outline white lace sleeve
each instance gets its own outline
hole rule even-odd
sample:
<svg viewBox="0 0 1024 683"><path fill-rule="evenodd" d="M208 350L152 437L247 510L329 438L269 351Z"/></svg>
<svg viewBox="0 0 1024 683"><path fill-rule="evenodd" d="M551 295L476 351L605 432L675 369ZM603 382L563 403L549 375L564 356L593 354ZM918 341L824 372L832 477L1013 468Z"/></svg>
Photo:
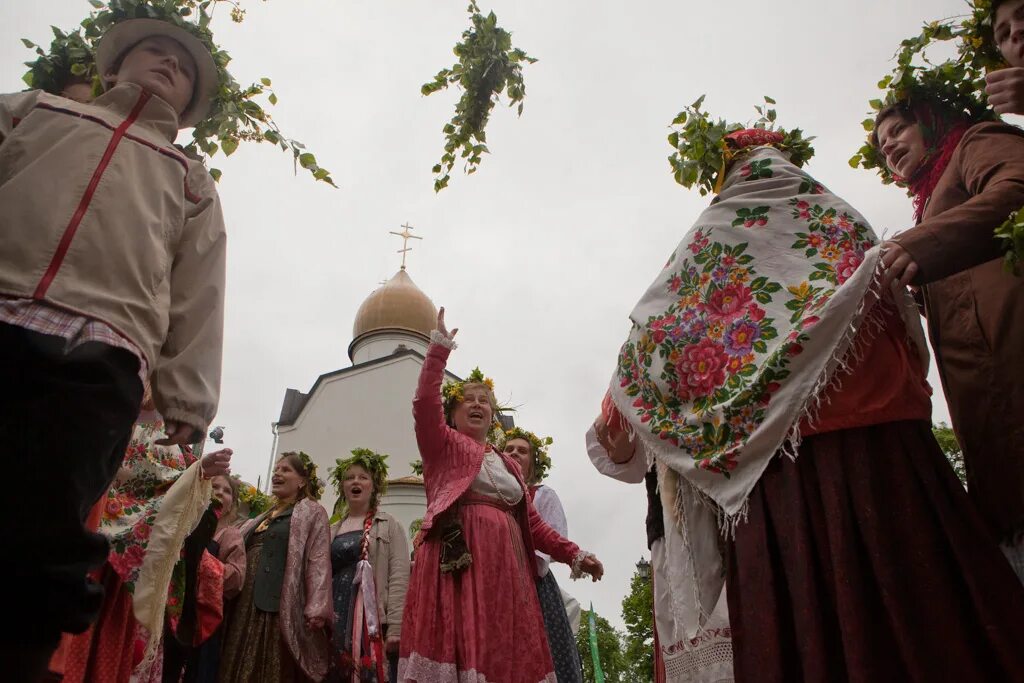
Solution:
<svg viewBox="0 0 1024 683"><path fill-rule="evenodd" d="M430 332L430 340L431 342L453 350L457 348L456 342L452 338L444 336L439 330L435 329Z"/></svg>

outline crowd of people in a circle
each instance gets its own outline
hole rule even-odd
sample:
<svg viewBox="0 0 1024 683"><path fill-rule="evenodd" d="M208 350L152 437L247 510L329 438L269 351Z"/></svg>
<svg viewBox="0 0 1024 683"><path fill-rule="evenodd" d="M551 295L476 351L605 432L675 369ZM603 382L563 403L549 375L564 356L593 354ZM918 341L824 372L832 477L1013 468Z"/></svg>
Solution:
<svg viewBox="0 0 1024 683"><path fill-rule="evenodd" d="M155 19L127 19L106 29L95 58L105 92L94 98L70 79L64 91L0 94L0 440L11 458L11 481L0 501L0 536L9 551L0 583L7 612L0 643L4 680L257 682L342 681L529 683L583 680L571 620L549 562L568 564L573 578L603 576L598 557L572 542L558 494L541 483L551 465L547 440L521 428L502 431L492 381L476 371L465 380L443 382L456 335L440 309L411 405L428 507L413 537L380 506L388 485L387 455L357 447L322 476L308 453L287 452L275 463L266 510L230 472L231 450L197 451L219 407L227 233L208 169L173 145L178 130L204 121L216 92L220 70L208 46L182 27ZM908 188L916 224L883 241L861 213L802 167L814 151L796 130L711 123L696 105L701 154L680 161L682 182L691 170L715 195L638 301L598 417L578 445L601 474L646 486L653 571L655 676L657 681L1024 681L1024 278L1003 268L1004 245L992 231L1024 206L1024 132L997 116L1024 113L1024 0L976 1L986 10L987 42L1007 63L988 77L986 110L971 109L930 81L900 89L876 113L869 148L881 161L883 177ZM927 332L966 465L967 488L957 480L932 432ZM339 494L331 512L318 501L328 484Z"/></svg>

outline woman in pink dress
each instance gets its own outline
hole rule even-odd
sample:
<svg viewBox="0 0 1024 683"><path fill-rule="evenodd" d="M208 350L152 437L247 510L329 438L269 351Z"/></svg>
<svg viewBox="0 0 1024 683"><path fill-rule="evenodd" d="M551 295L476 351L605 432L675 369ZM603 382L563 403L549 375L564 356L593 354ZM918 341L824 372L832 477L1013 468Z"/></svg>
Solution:
<svg viewBox="0 0 1024 683"><path fill-rule="evenodd" d="M574 578L586 573L598 580L604 572L600 561L554 531L539 517L528 495L518 464L487 445L487 437L495 423L496 403L489 384L474 377L456 386L443 406L440 388L456 331L447 332L442 308L427 352L413 404L416 435L422 459L428 509L415 543L417 550L403 619L399 681L422 683L457 681L516 683L556 682L536 590L537 568L533 560L535 548L572 567Z"/></svg>

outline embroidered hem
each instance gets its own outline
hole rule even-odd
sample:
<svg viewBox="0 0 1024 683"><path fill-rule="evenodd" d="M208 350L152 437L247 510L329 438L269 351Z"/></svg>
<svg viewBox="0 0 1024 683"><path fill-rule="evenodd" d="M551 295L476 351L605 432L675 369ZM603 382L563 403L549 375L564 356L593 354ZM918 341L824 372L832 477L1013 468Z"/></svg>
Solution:
<svg viewBox="0 0 1024 683"><path fill-rule="evenodd" d="M436 662L414 652L399 660L399 668L398 678L401 682L410 680L419 683L492 683L497 683L474 669L464 670L458 670L456 663ZM557 683L557 678L552 670L542 679L537 683Z"/></svg>

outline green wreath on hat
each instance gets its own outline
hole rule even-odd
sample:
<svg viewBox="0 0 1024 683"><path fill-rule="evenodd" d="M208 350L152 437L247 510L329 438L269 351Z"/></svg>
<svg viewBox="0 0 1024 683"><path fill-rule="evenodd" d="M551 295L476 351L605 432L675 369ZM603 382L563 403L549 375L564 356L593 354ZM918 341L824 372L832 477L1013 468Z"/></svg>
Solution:
<svg viewBox="0 0 1024 683"><path fill-rule="evenodd" d="M132 19L154 19L168 22L192 34L210 50L219 74L219 84L209 114L193 128L192 140L184 147L185 154L204 161L220 152L229 157L242 142L271 143L292 154L296 165L305 169L317 180L334 185L329 171L319 166L314 155L300 142L286 137L258 99L265 96L271 106L278 102L268 77L243 88L228 72L231 56L216 45L209 27L212 18L210 10L223 0L126 0L89 0L94 9L75 30L68 32L52 27L54 36L48 50L28 39L22 39L23 45L35 51L37 59L24 63L30 68L22 78L29 88L60 94L69 82L91 83L94 96L102 92L100 75L96 73L95 50L100 39L109 28L119 22ZM241 23L245 12L232 1L232 21ZM220 179L221 171L210 167L210 174L216 179Z"/></svg>

